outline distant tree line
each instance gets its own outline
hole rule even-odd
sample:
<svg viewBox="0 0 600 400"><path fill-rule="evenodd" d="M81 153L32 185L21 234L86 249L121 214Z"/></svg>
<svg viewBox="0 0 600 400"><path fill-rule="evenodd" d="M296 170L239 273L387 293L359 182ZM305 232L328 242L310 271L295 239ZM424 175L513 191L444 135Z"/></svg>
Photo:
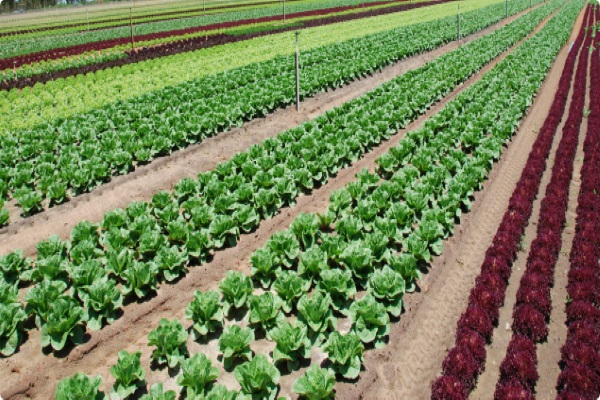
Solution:
<svg viewBox="0 0 600 400"><path fill-rule="evenodd" d="M0 13L5 13L17 10L26 10L41 9L50 7L71 5L78 4L82 4L99 3L108 2L108 0L95 0L91 1L79 0L1 0L0 7ZM109 0L114 1L116 0Z"/></svg>

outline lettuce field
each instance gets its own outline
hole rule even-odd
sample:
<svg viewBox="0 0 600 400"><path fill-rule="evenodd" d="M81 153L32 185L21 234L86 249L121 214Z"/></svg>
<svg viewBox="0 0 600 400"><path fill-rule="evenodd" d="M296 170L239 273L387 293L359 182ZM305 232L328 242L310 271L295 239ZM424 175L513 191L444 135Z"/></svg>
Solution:
<svg viewBox="0 0 600 400"><path fill-rule="evenodd" d="M209 0L204 2L143 0L0 14L0 399L397 399L598 399L600 395L600 52L600 5L584 0L288 0Z"/></svg>

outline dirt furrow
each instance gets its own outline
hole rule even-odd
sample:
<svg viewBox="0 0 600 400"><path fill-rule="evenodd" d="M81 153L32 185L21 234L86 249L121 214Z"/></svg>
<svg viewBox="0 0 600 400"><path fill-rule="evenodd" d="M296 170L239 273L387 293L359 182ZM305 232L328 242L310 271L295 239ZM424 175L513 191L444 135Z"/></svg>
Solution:
<svg viewBox="0 0 600 400"><path fill-rule="evenodd" d="M389 344L385 349L368 353L366 357L366 372L356 384L337 385L339 398L350 399L363 398L370 399L429 398L431 383L439 373L442 360L454 341L456 323L466 305L468 295L483 259L485 251L491 242L527 158L537 133L549 110L569 49L567 45L559 54L534 103L509 147L485 184L485 189L477 194L472 212L467 215L456 230L454 237L449 240L441 257L437 258L432 265L431 272L421 282L422 291L406 297L406 312L402 317L400 323L392 327ZM582 12L575 25L574 32L578 32L582 22ZM491 398L492 389L481 398Z"/></svg>
<svg viewBox="0 0 600 400"><path fill-rule="evenodd" d="M386 142L376 148L355 164L340 171L335 178L308 196L301 196L294 207L284 209L272 219L263 221L254 233L242 236L235 247L216 252L212 261L200 267L191 269L187 275L174 285L161 285L156 296L142 303L135 303L124 307L124 315L112 325L105 327L102 331L93 333L87 342L61 357L52 355L44 356L39 350L39 331L31 331L29 339L14 356L0 361L0 370L7 372L0 388L0 395L13 399L29 397L50 398L54 392L57 381L80 371L93 375L101 375L104 379L103 389L107 390L113 380L109 373L109 366L114 364L119 350L143 350L142 365L149 365L151 350L146 346L148 332L156 327L161 318L178 318L188 324L184 319L185 306L192 300L194 290L203 290L215 289L227 270L235 269L248 273L250 268L248 261L250 254L264 245L273 233L287 227L300 212L324 211L328 205L330 193L354 179L355 174L363 168L374 169L374 161L403 138L405 133L422 125L425 120L441 109L461 92L479 80L481 76L509 53L511 48L433 107L424 115ZM149 383L166 380L170 384L174 383L165 375L166 371L148 370L147 379ZM495 228L486 221L476 221L477 228L493 233ZM330 94L337 94L336 101L344 102L351 98L352 92L343 95L337 91ZM325 103L320 111L313 107L310 113L318 115L330 106ZM512 185L499 190L508 199ZM373 378L368 373L360 383ZM492 197L481 193L480 197ZM517 149L528 146L516 145ZM409 298L407 308L412 304ZM461 225L457 230L464 230Z"/></svg>
<svg viewBox="0 0 600 400"><path fill-rule="evenodd" d="M0 231L0 255L18 248L22 248L27 256L35 253L35 245L53 234L58 234L62 239L68 238L73 227L82 220L97 222L101 220L105 212L120 207L124 208L132 201L147 201L158 191L172 189L173 185L184 177L195 177L199 172L213 169L217 164L230 158L235 154L274 135L298 125L363 94L403 73L421 66L447 52L455 49L463 43L467 43L492 32L519 17L527 10L464 39L460 42L453 42L432 51L398 62L367 78L361 79L341 88L320 94L303 102L299 113L291 106L273 113L264 118L257 119L244 124L241 128L235 128L180 151L174 152L171 156L158 159L124 176L117 177L89 193L81 195L64 204L50 209L28 218L21 218L14 215L18 213L15 207L10 218L15 222Z"/></svg>

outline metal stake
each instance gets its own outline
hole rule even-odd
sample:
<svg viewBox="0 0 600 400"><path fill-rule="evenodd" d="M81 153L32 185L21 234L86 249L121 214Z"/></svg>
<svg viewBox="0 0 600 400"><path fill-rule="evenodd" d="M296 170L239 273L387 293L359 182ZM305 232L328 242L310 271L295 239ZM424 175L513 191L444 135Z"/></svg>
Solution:
<svg viewBox="0 0 600 400"><path fill-rule="evenodd" d="M131 48L133 52L134 50L134 36L133 32L132 15L132 9L130 6L130 24L131 42Z"/></svg>
<svg viewBox="0 0 600 400"><path fill-rule="evenodd" d="M299 31L295 32L296 42L295 62L296 78L296 109L298 113L300 109L300 95L299 78L300 80L299 73L299 45L298 43Z"/></svg>

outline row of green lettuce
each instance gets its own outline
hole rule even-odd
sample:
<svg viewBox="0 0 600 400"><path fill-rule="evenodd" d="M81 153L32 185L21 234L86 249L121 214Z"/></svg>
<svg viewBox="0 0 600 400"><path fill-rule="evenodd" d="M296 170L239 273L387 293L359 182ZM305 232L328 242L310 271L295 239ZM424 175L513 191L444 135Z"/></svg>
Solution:
<svg viewBox="0 0 600 400"><path fill-rule="evenodd" d="M56 35L52 30L50 36L45 32L21 35L15 38L8 37L0 38L0 58L7 58L42 51L94 42L126 37L130 36L130 26L126 26L82 32L76 32ZM184 29L245 19L250 19L280 15L283 11L281 5L269 5L247 10L228 12L210 15L203 15L179 19L153 22L135 25L135 34L140 35ZM293 13L348 5L349 0L327 0L316 2L306 2L299 4L293 3L286 5L286 13ZM379 0L366 0L367 4Z"/></svg>
<svg viewBox="0 0 600 400"><path fill-rule="evenodd" d="M220 74L253 64L284 57L291 67L295 49L293 32L286 32L208 48L193 52L188 52L95 72L90 74L51 81L21 90L0 91L0 134L20 129L30 129L60 119L68 119L120 101L130 101L146 94L189 82L196 82L204 77ZM302 30L300 44L302 54L322 48L375 34L396 30L397 38L400 43L421 33L417 30L403 28L414 24L434 21L449 15L454 17L446 20L447 26L442 39L448 41L456 37L456 4L446 3L439 5L365 19L356 20ZM477 21L471 21L469 11L480 9L498 0L464 0L461 9L463 13L462 26L469 31L471 24L477 25ZM494 10L498 21L504 14L503 9L499 6ZM520 10L530 4L525 0L519 0ZM370 41L359 44L368 52Z"/></svg>
<svg viewBox="0 0 600 400"><path fill-rule="evenodd" d="M520 46L472 87L461 94L418 130L409 132L400 144L378 159L377 173L360 172L354 181L332 194L328 210L322 214L300 214L285 231L276 232L266 244L251 256L251 276L230 270L219 284L219 291L195 292L193 301L186 307L186 318L192 322L187 330L180 321L163 319L148 335L148 344L152 349L152 359L159 367L182 368L176 382L184 389L185 398L276 399L281 373L299 370L301 361L307 363L316 347L327 356L326 361L309 367L293 386L294 392L311 399L333 398L335 378L356 379L361 372L364 350L384 347L389 338L391 321L401 314L403 295L415 289L420 269L431 260L431 253L440 255L444 239L450 236L463 211L468 211L475 191L479 190L531 104L558 52L569 36L571 28L584 2L577 0L571 2L537 34ZM217 382L221 372L204 353L188 354L189 330L195 340L206 341L208 333L216 334L225 371L232 371L242 391L229 390ZM136 373L127 375L111 370L115 380L112 391L126 397L145 384L139 353L120 352L117 365L134 359ZM78 374L62 381L57 388L57 397L78 394L82 387L90 390L89 394L99 394L100 379ZM275 343L275 348L269 355L253 353L250 345L258 334ZM152 399L175 396L174 391L165 392L156 384L145 398ZM338 318L350 318L349 333L338 330Z"/></svg>
<svg viewBox="0 0 600 400"><path fill-rule="evenodd" d="M0 352L8 356L16 350L22 336L22 322L28 315L33 317L43 336L43 346L51 345L54 350L62 350L70 336L75 343L80 342L85 323L92 331L114 321L123 302L123 295L141 299L156 291L158 283L175 281L186 273L188 267L203 263L211 251L236 244L240 234L253 231L262 220L272 217L281 207L293 205L297 196L323 184L340 169L358 160L366 152L426 111L431 104L442 98L497 56L531 32L547 15L565 1L554 0L549 6L534 10L510 24L442 56L420 68L408 72L361 97L251 148L218 165L213 171L200 173L197 179L185 178L175 185L173 193L159 192L148 202L132 202L127 208L107 212L99 225L83 221L72 230L70 243L55 236L37 244L37 260L24 259L21 250L0 257L3 282L0 292L5 293L0 311L6 318L6 328L0 335ZM17 290L30 282L34 285L25 296L25 312L17 299ZM415 202L423 195L416 193L413 197Z"/></svg>
<svg viewBox="0 0 600 400"><path fill-rule="evenodd" d="M64 120L60 119L32 130L19 131L0 137L0 198L15 198L25 216L41 211L46 198L47 207L62 203L70 197L85 193L106 182L116 175L127 174L137 166L202 140L251 119L261 116L295 101L294 68L290 58L278 58L270 61L219 74L147 94L133 100L121 102ZM440 20L436 23L423 24L355 40L304 53L302 57L302 74L301 97L307 97L331 87L337 87L410 55L433 49L456 36L455 21ZM497 20L497 7L493 7L484 12L473 12L463 31L467 33L477 31ZM554 2L552 7L544 5L542 13L548 13L558 5ZM408 39L398 43L400 37L409 34Z"/></svg>

